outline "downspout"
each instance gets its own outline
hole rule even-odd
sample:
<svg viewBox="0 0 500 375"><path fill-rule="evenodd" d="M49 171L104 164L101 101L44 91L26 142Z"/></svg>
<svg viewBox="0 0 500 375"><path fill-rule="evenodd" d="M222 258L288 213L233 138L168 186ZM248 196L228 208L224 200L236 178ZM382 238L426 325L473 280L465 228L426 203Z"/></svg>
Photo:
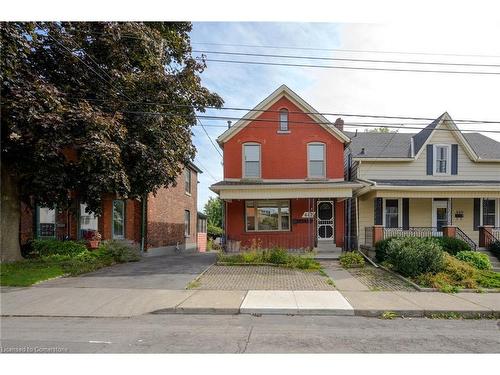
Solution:
<svg viewBox="0 0 500 375"><path fill-rule="evenodd" d="M147 205L146 207L147 199L147 195L143 194L141 201L141 239L140 250L141 254L144 254L145 250L145 240L146 220L146 211Z"/></svg>

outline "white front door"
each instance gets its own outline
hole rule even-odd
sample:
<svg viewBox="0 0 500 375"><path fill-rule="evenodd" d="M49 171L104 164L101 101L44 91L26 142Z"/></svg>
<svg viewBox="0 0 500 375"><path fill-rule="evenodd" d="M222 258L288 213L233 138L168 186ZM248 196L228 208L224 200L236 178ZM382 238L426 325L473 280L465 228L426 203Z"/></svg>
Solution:
<svg viewBox="0 0 500 375"><path fill-rule="evenodd" d="M334 222L333 201L317 201L317 236L318 240L329 240L334 239Z"/></svg>
<svg viewBox="0 0 500 375"><path fill-rule="evenodd" d="M448 200L433 200L432 220L433 234L435 236L442 236L442 226L448 225L450 217L449 212L449 207Z"/></svg>

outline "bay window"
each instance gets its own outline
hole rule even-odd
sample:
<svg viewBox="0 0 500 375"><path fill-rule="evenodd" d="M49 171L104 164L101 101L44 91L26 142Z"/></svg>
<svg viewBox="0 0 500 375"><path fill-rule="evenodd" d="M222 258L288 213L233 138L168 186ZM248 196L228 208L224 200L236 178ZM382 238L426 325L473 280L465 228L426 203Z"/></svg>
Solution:
<svg viewBox="0 0 500 375"><path fill-rule="evenodd" d="M246 221L246 231L290 231L290 205L288 200L257 200L255 201L246 201L245 213Z"/></svg>

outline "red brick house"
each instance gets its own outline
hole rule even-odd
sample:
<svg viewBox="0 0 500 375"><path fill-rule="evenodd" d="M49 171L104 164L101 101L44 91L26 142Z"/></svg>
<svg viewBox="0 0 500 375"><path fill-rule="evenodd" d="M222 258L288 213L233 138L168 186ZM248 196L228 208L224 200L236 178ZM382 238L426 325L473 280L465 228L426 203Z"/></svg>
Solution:
<svg viewBox="0 0 500 375"><path fill-rule="evenodd" d="M197 192L198 174L202 171L191 162L178 177L176 186L160 189L155 195L149 194L146 202L132 199L120 199L110 193L103 198L102 216L98 217L85 212L85 204L77 204L73 210L59 211L37 206L33 210L23 203L21 207L20 240L21 246L33 238L50 238L80 240L84 238L85 232L90 231L98 231L102 236L103 240L113 239L130 241L142 246L146 251L157 250L170 250L178 246L185 249L192 250L197 248L198 221L197 204Z"/></svg>
<svg viewBox="0 0 500 375"><path fill-rule="evenodd" d="M313 248L333 252L344 246L345 199L352 196L352 189L358 185L344 180L344 149L349 140L342 130L343 121L339 119L335 124L330 122L285 85L282 85L218 138L218 142L224 153L224 180L211 186L211 190L217 193L224 202L224 225L228 248L234 250L256 246L266 248L278 245L291 249Z"/></svg>

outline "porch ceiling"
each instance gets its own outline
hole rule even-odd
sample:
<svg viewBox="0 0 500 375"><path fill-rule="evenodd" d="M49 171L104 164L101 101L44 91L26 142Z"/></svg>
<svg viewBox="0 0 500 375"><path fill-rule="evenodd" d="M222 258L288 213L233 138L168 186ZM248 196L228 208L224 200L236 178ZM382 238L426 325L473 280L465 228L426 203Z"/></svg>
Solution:
<svg viewBox="0 0 500 375"><path fill-rule="evenodd" d="M221 199L282 199L305 198L322 198L326 197L337 198L347 198L352 196L352 188L309 188L280 188L282 189L257 187L253 189L224 189L219 191L219 195Z"/></svg>

